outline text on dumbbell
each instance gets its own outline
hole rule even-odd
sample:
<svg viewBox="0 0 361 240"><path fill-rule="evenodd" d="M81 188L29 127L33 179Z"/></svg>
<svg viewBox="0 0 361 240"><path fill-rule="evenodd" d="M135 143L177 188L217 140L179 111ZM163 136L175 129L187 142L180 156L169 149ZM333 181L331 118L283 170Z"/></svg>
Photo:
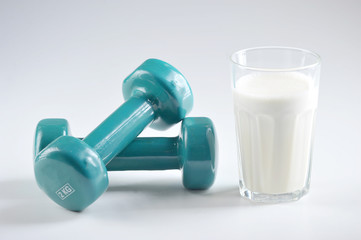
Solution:
<svg viewBox="0 0 361 240"><path fill-rule="evenodd" d="M66 199L69 196L76 191L71 187L69 183L67 183L59 189L56 193L58 197L62 200Z"/></svg>

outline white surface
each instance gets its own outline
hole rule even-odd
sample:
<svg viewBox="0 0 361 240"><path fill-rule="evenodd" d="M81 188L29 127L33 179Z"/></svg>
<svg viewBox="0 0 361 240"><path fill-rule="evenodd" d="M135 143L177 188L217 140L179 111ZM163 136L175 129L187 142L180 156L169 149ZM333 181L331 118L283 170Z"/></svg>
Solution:
<svg viewBox="0 0 361 240"><path fill-rule="evenodd" d="M0 239L80 239L105 237L115 239L329 239L361 239L361 189L360 158L361 154L360 125L361 119L360 98L361 9L359 1L225 1L126 1L17 1L0 1L0 148L2 154L0 172ZM121 85L123 78L148 57L155 57L168 61L182 71L189 80L195 96L195 106L191 116L208 116L213 119L218 131L220 152L218 177L213 189L202 193L185 191L180 184L180 172L128 173L110 173L110 190L82 213L73 213L62 209L50 201L36 186L33 175L32 152L34 128L40 119L48 117L64 117L69 120L75 136L85 136L122 102ZM236 143L232 106L229 56L236 50L261 45L283 45L305 48L318 52L323 59L321 75L320 96L310 193L298 202L273 205L253 204L239 197L237 182ZM148 130L143 135L176 135L178 126L165 133Z"/></svg>
<svg viewBox="0 0 361 240"><path fill-rule="evenodd" d="M284 194L277 199L294 199L296 195L300 196L308 189L313 126L318 97L318 90L314 82L319 80L298 72L279 73L275 72L269 73L259 73L249 74L235 80L235 87L233 91L235 118L237 137L240 148L241 159L239 159L241 189L241 195L250 196L249 191L264 194ZM284 197L285 193L288 193L288 198ZM277 198L273 197L273 202ZM298 194L292 193L298 191Z"/></svg>

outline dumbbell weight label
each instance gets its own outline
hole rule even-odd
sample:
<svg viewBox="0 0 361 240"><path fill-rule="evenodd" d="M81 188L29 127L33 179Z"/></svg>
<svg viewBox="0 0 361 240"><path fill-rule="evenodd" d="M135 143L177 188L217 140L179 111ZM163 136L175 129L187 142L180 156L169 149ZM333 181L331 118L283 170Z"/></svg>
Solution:
<svg viewBox="0 0 361 240"><path fill-rule="evenodd" d="M57 196L62 200L66 199L69 196L76 191L71 187L72 186L68 183L65 184L65 185L60 188L60 189L56 191Z"/></svg>

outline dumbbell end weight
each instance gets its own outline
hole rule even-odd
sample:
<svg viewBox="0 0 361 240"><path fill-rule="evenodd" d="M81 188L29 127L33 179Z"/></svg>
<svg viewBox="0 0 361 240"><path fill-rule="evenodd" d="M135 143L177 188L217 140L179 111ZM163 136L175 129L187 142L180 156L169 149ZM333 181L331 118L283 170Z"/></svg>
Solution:
<svg viewBox="0 0 361 240"><path fill-rule="evenodd" d="M182 156L182 179L184 187L191 190L204 190L210 188L214 183L216 175L218 162L218 145L215 128L212 120L206 117L201 117L197 118L187 118L182 122L181 133L180 155Z"/></svg>
<svg viewBox="0 0 361 240"><path fill-rule="evenodd" d="M81 211L93 202L107 189L108 183L107 170L102 160L96 151L92 150L86 143L76 138L69 136L62 136L49 144L35 159L35 166L34 168L36 180L39 186L53 201L69 210L76 211Z"/></svg>
<svg viewBox="0 0 361 240"><path fill-rule="evenodd" d="M36 128L35 134L34 145L34 159L39 152L47 146L58 137L63 136L70 135L69 125L67 120L63 119L55 118L51 118L47 119L44 119L39 122Z"/></svg>
<svg viewBox="0 0 361 240"><path fill-rule="evenodd" d="M145 96L152 104L156 112L156 117L150 126L153 128L163 130L182 120L193 108L193 96L192 91L187 81L181 72L171 65L163 61L156 59L149 59L144 62L132 73L123 81L123 94L125 101L133 96Z"/></svg>

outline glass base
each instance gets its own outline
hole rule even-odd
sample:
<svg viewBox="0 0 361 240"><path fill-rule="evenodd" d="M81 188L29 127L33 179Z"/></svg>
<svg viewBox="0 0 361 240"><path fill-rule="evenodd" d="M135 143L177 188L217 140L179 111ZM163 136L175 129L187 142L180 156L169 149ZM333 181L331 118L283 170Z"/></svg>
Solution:
<svg viewBox="0 0 361 240"><path fill-rule="evenodd" d="M260 193L251 191L244 187L243 183L240 180L240 192L241 196L250 200L254 202L267 203L276 203L285 202L296 201L308 193L309 189L309 185L307 185L303 188L302 189L287 193L276 194Z"/></svg>

